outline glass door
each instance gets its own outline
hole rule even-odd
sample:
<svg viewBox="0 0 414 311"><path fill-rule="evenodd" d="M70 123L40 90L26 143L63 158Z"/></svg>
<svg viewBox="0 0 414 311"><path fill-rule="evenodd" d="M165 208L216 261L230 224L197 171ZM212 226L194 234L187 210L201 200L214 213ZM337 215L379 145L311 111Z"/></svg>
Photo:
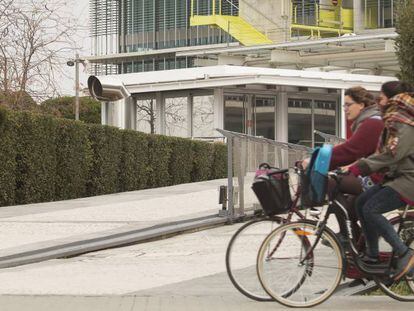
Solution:
<svg viewBox="0 0 414 311"><path fill-rule="evenodd" d="M253 101L253 113L252 117L253 125L253 135L263 137L274 140L275 138L275 97L254 96Z"/></svg>
<svg viewBox="0 0 414 311"><path fill-rule="evenodd" d="M247 95L242 95L224 94L224 129L227 130L247 134Z"/></svg>
<svg viewBox="0 0 414 311"><path fill-rule="evenodd" d="M336 135L338 127L338 114L337 109L338 105L336 100L303 99L291 99L288 100L288 140L292 143L305 145L312 148L316 146L320 145L324 142L319 135L314 134L314 129L328 134Z"/></svg>

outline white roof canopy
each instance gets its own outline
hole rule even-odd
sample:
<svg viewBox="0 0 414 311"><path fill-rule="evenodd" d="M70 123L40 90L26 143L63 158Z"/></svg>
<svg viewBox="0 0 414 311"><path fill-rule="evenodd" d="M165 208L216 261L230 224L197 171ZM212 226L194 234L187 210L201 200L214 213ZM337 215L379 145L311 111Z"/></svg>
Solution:
<svg viewBox="0 0 414 311"><path fill-rule="evenodd" d="M211 88L249 84L255 84L310 87L322 88L345 89L354 86L361 86L372 91L378 91L382 83L392 80L397 80L395 77L352 74L333 72L306 71L300 70L278 69L222 65L216 66L182 69L125 74L95 77L105 86L116 85L123 85L130 94L163 91L206 88Z"/></svg>

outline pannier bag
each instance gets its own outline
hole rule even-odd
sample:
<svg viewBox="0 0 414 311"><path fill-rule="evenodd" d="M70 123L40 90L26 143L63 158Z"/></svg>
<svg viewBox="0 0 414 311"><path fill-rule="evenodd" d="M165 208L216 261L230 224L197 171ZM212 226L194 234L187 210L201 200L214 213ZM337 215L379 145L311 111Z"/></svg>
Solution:
<svg viewBox="0 0 414 311"><path fill-rule="evenodd" d="M323 146L314 150L309 165L301 177L301 197L302 205L307 207L320 206L324 204L327 190L328 175L332 153L332 145L324 144Z"/></svg>
<svg viewBox="0 0 414 311"><path fill-rule="evenodd" d="M259 168L256 173L252 188L258 199L266 215L270 216L284 213L289 210L291 203L291 198L289 186L289 175L287 169L280 170L276 168L271 168L268 164L264 163L259 166Z"/></svg>

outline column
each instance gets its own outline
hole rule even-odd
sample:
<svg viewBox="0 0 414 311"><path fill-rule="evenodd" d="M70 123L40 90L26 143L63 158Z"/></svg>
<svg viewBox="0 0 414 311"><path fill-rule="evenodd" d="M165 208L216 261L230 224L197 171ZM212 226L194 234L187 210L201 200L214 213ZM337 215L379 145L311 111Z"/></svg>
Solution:
<svg viewBox="0 0 414 311"><path fill-rule="evenodd" d="M365 27L365 17L364 6L363 1L359 0L353 0L353 8L354 32L357 33L363 31Z"/></svg>
<svg viewBox="0 0 414 311"><path fill-rule="evenodd" d="M222 88L218 88L214 89L214 128L224 129L224 92Z"/></svg>
<svg viewBox="0 0 414 311"><path fill-rule="evenodd" d="M193 133L193 95L190 93L187 97L187 135L188 137L192 137L194 136Z"/></svg>
<svg viewBox="0 0 414 311"><path fill-rule="evenodd" d="M156 117L156 131L158 134L165 135L166 133L166 126L165 107L165 100L162 92L157 92L156 95L156 110L158 117L157 119Z"/></svg>
<svg viewBox="0 0 414 311"><path fill-rule="evenodd" d="M341 94L340 107L339 112L340 110L340 137L346 139L347 129L347 122L344 108L345 100L345 89L341 89Z"/></svg>
<svg viewBox="0 0 414 311"><path fill-rule="evenodd" d="M107 108L108 104L107 102L101 102L101 124L103 125L107 125L108 113L108 106Z"/></svg>
<svg viewBox="0 0 414 311"><path fill-rule="evenodd" d="M276 116L275 120L276 122L275 126L276 132L275 136L277 141L287 142L288 140L288 98L287 91L286 93L283 89L277 94L276 111Z"/></svg>

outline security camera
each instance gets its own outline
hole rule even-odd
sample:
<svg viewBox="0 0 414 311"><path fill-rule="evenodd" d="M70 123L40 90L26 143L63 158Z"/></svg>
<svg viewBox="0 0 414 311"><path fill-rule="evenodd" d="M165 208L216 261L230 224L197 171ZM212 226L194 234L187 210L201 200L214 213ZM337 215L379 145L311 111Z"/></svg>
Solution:
<svg viewBox="0 0 414 311"><path fill-rule="evenodd" d="M73 67L75 64L75 62L71 60L69 60L68 62L67 60L67 65L71 67Z"/></svg>

